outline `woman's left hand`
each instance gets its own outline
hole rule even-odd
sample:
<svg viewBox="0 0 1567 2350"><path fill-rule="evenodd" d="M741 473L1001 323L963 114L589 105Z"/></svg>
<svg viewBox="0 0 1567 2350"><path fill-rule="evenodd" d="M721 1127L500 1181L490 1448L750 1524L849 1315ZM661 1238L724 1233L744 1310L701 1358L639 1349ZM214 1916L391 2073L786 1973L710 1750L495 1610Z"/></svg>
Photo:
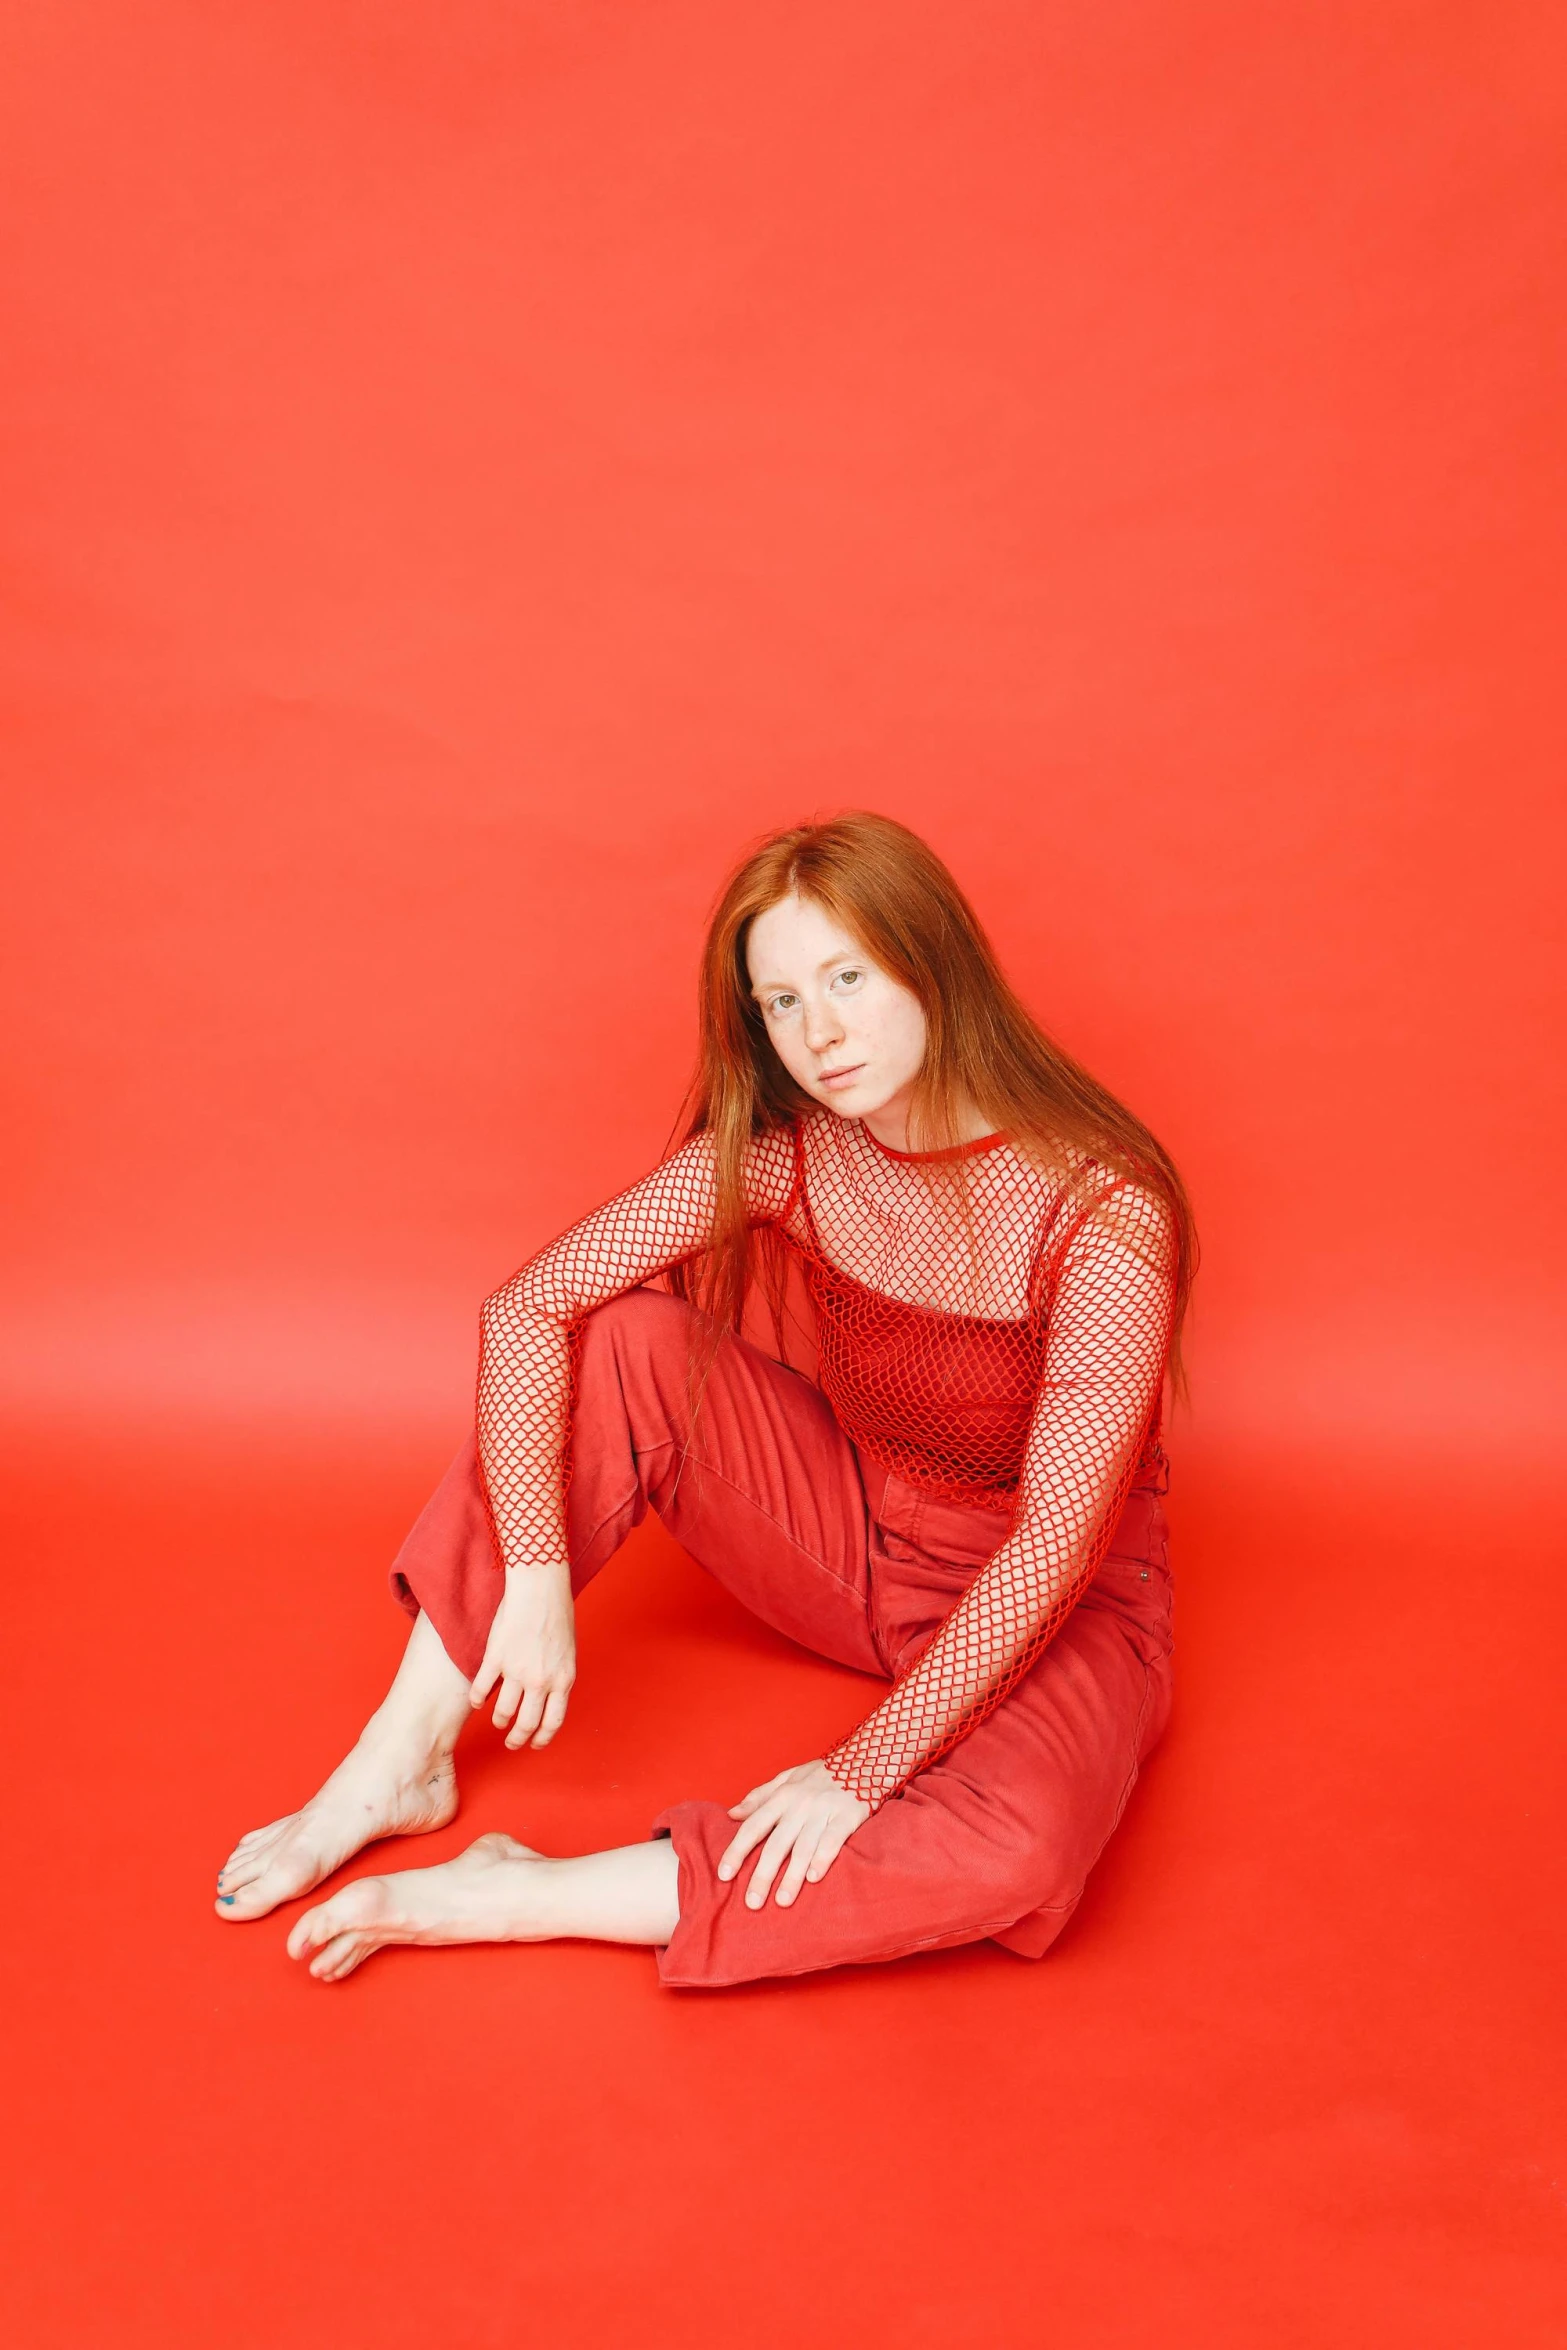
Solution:
<svg viewBox="0 0 1567 2350"><path fill-rule="evenodd" d="M754 1909L763 1906L777 1873L788 1861L775 1898L780 1907L792 1903L803 1883L819 1881L850 1836L870 1817L870 1807L837 1784L820 1759L787 1769L753 1790L730 1809L730 1816L744 1821L720 1859L716 1873L722 1881L734 1878L747 1854L759 1844L763 1846L746 1891L746 1904Z"/></svg>

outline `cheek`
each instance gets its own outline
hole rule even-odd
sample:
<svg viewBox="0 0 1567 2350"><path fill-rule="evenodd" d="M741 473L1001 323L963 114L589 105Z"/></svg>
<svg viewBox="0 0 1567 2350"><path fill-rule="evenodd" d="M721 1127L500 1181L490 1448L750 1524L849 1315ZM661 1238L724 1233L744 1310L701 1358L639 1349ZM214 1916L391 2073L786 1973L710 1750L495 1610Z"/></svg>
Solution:
<svg viewBox="0 0 1567 2350"><path fill-rule="evenodd" d="M798 1026L767 1032L774 1051L786 1071L798 1081L802 1081L811 1074L812 1064Z"/></svg>
<svg viewBox="0 0 1567 2350"><path fill-rule="evenodd" d="M913 1074L923 1062L926 1047L927 1027L923 1012L916 999L901 992L884 1009L881 1024L884 1047L889 1061L895 1062L905 1074Z"/></svg>

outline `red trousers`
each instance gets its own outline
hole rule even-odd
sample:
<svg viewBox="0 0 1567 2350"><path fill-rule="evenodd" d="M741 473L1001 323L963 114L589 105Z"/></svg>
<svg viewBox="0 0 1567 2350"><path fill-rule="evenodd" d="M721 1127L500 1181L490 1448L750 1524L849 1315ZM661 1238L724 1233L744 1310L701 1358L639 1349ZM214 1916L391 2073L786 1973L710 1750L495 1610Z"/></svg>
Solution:
<svg viewBox="0 0 1567 2350"><path fill-rule="evenodd" d="M673 1838L678 1858L678 1928L656 1957L665 1984L714 1986L992 1939L1023 1956L1039 1957L1063 1928L1170 1712L1172 1597L1161 1472L1129 1493L1101 1568L1047 1650L987 1719L863 1824L819 1882L803 1886L792 1907L745 1908L750 1862L726 1885L715 1868L737 1825L717 1800L676 1802L651 1824ZM687 1457L689 1309L673 1297L643 1288L603 1305L579 1326L566 1519L574 1590L583 1588L652 1507L691 1556L766 1623L815 1652L884 1679L906 1670L1009 1530L1006 1515L934 1500L858 1453L815 1384L740 1339L722 1343ZM476 1674L504 1584L470 1439L412 1529L392 1569L393 1591L412 1614L422 1607L462 1672Z"/></svg>

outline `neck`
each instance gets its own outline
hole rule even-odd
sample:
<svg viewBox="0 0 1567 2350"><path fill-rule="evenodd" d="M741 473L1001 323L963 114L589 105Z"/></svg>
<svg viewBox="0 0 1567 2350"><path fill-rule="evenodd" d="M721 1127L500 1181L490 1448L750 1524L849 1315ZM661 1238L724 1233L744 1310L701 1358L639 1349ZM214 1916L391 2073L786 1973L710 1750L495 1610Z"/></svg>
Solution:
<svg viewBox="0 0 1567 2350"><path fill-rule="evenodd" d="M930 1147L928 1143L913 1136L910 1123L913 1104L913 1087L908 1085L878 1109L864 1115L862 1122L875 1139L889 1149L907 1152ZM995 1129L965 1095L958 1104L955 1132L944 1140L961 1143L980 1139Z"/></svg>

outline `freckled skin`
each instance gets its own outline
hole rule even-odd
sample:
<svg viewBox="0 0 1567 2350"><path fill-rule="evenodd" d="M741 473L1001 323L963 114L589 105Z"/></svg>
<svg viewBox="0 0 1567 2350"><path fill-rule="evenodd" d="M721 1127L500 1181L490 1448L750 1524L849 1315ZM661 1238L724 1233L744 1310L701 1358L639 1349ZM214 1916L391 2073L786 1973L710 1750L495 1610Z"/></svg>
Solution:
<svg viewBox="0 0 1567 2350"><path fill-rule="evenodd" d="M907 1148L909 1107L926 1046L926 1023L917 999L876 965L824 908L791 895L754 919L747 943L748 968L770 1041L788 1072L807 1093L842 1116L861 1118L879 1140L894 1148ZM845 1082L826 1083L832 1071L854 1071Z"/></svg>
<svg viewBox="0 0 1567 2350"><path fill-rule="evenodd" d="M455 1862L355 1882L295 1922L288 1948L321 1981L340 1981L385 1943L536 1940L540 1934L585 1934L602 1939L664 1943L677 1926L677 1860L668 1840L552 1862L504 1835L485 1835ZM307 1893L378 1837L431 1833L457 1816L456 1743L472 1712L472 1690L421 1613L391 1687L350 1752L303 1809L243 1836L217 1876L215 1913L239 1926ZM779 1057L805 1092L902 1150L927 1030L918 1000L876 967L818 905L787 897L752 923L748 971ZM779 1777L801 1782L800 1797L861 1809L814 1764ZM726 1874L755 1846L757 1790L734 1807L739 1825Z"/></svg>
<svg viewBox="0 0 1567 2350"><path fill-rule="evenodd" d="M666 1944L678 1923L676 1854L668 1838L565 1860L547 1859L508 1837L491 1835L443 1866L357 1880L297 1920L287 1946L320 1981L341 1981L378 1947L539 1938L562 1934L646 1944ZM217 1879L217 1915L234 1923L255 1920L322 1883L358 1851L381 1837L429 1832L449 1824L458 1807L454 1748L474 1709L474 1688L450 1661L428 1619L419 1615L391 1689L349 1755L303 1808L241 1838ZM925 1017L916 997L883 971L821 906L790 895L755 919L748 940L748 970L771 1043L805 1093L844 1117L861 1119L878 1140L897 1150L910 1147L908 1115L926 1044ZM869 1813L814 1761L780 1773L731 1808L737 1831L719 1869L727 1877L778 1828L815 1838L825 1821L850 1834ZM761 1862L747 1899L763 1901L788 1853ZM984 1122L969 1109L960 1138L984 1132ZM785 1875L776 1896L791 1902L800 1888Z"/></svg>

